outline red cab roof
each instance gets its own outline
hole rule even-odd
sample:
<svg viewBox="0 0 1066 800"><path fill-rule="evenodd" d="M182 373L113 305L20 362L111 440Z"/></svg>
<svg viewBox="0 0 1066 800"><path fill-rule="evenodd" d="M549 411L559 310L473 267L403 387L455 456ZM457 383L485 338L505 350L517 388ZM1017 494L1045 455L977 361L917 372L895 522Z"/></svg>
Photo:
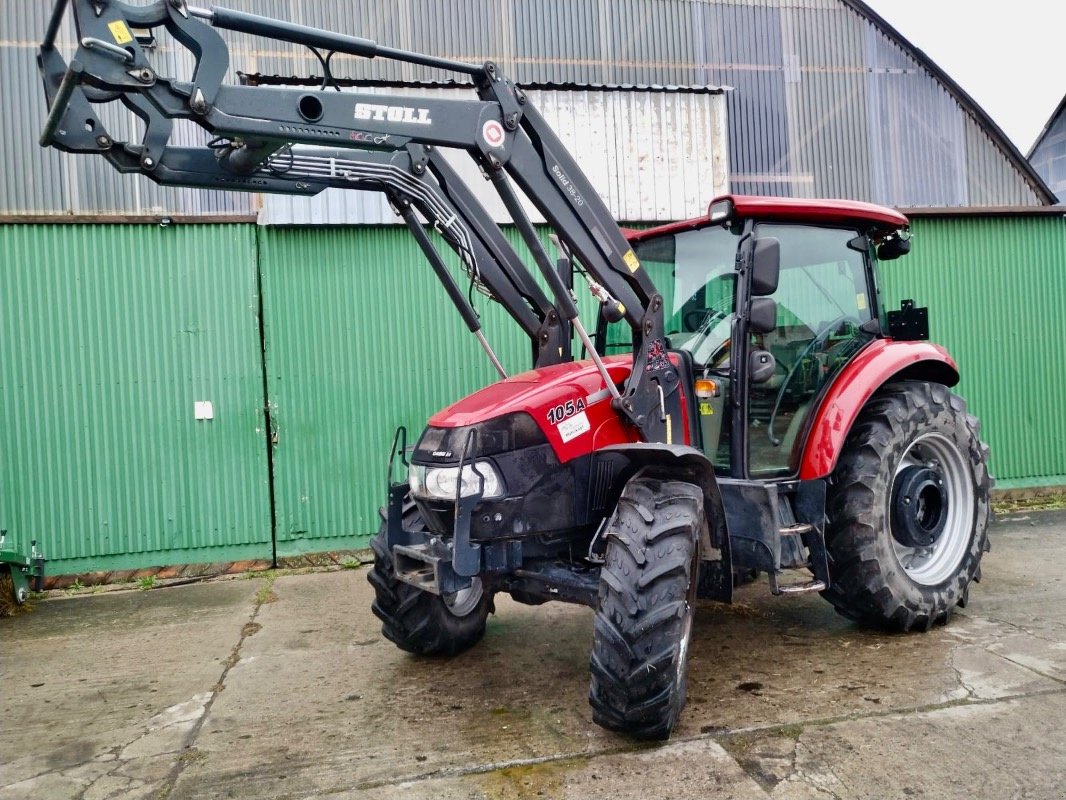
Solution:
<svg viewBox="0 0 1066 800"><path fill-rule="evenodd" d="M837 225L854 224L861 228L887 232L905 227L909 224L906 217L894 209L864 202L829 199L799 199L759 196L728 195L717 198L713 202L728 199L733 201L736 217L768 220ZM709 215L639 231L624 231L631 241L638 241L655 236L699 228L709 224Z"/></svg>

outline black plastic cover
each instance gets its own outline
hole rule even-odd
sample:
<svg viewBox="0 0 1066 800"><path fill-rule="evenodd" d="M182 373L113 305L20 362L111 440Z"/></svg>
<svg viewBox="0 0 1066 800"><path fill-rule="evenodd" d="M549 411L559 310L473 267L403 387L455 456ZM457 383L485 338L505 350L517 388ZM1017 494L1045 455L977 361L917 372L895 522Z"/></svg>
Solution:
<svg viewBox="0 0 1066 800"><path fill-rule="evenodd" d="M900 311L889 311L887 316L890 338L899 341L924 341L929 339L928 307L916 308L912 299L902 300Z"/></svg>
<svg viewBox="0 0 1066 800"><path fill-rule="evenodd" d="M466 456L466 460L547 444L547 439L533 418L527 413L519 412L472 425L455 428L426 427L415 448L411 462L421 464L457 464L463 457L471 431L475 431L476 435Z"/></svg>

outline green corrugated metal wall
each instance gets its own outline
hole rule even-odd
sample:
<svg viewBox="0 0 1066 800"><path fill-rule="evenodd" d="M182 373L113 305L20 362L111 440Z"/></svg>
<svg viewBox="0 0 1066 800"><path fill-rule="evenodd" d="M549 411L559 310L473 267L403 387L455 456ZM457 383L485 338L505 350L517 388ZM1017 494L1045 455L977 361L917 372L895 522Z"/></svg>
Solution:
<svg viewBox="0 0 1066 800"><path fill-rule="evenodd" d="M958 361L963 378L958 389L982 421L984 437L992 447L992 468L999 489L1066 484L1066 314L1066 220L1058 216L919 218L913 221L913 253L884 267L885 290L892 309L905 297L930 307L931 339L946 346Z"/></svg>
<svg viewBox="0 0 1066 800"><path fill-rule="evenodd" d="M260 235L269 398L277 443L273 449L279 554L353 546L352 535L375 531L385 493L387 456L396 426L405 425L413 438L419 436L428 414L494 380L495 372L446 297L419 249L404 227L388 226L363 228L263 228ZM509 372L529 367L526 340L498 305L475 293L485 332Z"/></svg>
<svg viewBox="0 0 1066 800"><path fill-rule="evenodd" d="M269 557L270 551L268 480L262 417L262 381L253 226L0 225L0 351L0 525L23 542L37 537L54 574L138 567L144 565ZM215 420L193 421L195 400L212 401Z"/></svg>
<svg viewBox="0 0 1066 800"><path fill-rule="evenodd" d="M363 546L374 529L384 493L384 468L392 430L403 423L416 437L429 413L493 379L491 367L454 312L406 231L398 227L257 229L253 226L0 225L0 323L3 333L0 373L0 525L20 537L38 537L56 573L271 556L271 516L263 369L277 441L272 450L279 554ZM1066 329L1061 306L1066 293L1066 224L1060 217L919 218L912 255L884 267L887 300L893 305L906 296L931 306L932 336L955 354L965 376L960 390L983 421L1000 487L1066 484ZM509 371L528 364L525 340L499 307L475 293L487 333ZM212 400L215 420L193 421L194 400ZM263 285L265 366L259 325L258 277Z"/></svg>

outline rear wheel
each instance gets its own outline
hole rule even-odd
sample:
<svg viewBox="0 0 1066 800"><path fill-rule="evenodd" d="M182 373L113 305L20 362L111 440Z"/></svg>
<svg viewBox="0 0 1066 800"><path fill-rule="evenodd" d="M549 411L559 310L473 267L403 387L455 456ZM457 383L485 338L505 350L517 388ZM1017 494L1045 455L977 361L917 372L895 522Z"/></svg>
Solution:
<svg viewBox="0 0 1066 800"><path fill-rule="evenodd" d="M593 648L590 661L591 680L590 697L594 721L606 728L646 739L666 739L671 733L685 704L687 655L692 629L698 569L698 544L704 523L702 489L691 484L636 477L627 484L606 532L606 559L601 571L599 601L595 616Z"/></svg>
<svg viewBox="0 0 1066 800"><path fill-rule="evenodd" d="M848 438L828 490L826 542L829 555L831 586L823 595L845 616L864 623L903 630L928 628L947 619L954 608L966 604L970 582L978 576L981 557L988 548L987 531L991 482L987 468L988 446L980 441L978 420L966 412L964 401L940 384L910 382L888 385L866 405Z"/></svg>
<svg viewBox="0 0 1066 800"><path fill-rule="evenodd" d="M484 636L487 618L493 609L491 597L479 578L474 578L470 587L449 595L436 595L419 589L396 578L392 556L387 547L384 522L379 532L370 542L376 559L367 579L376 591L372 611L383 622L382 634L403 650L421 655L456 655L477 643ZM404 525L409 530L421 529L423 524L413 503L408 502L404 509Z"/></svg>

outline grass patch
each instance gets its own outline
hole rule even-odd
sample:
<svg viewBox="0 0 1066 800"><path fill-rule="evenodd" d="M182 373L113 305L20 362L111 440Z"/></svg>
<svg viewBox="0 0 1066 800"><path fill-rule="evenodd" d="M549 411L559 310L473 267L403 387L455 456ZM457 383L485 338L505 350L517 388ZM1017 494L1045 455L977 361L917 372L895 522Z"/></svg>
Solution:
<svg viewBox="0 0 1066 800"><path fill-rule="evenodd" d="M1047 491L1040 491L1021 493L1006 493L1004 497L992 501L992 509L997 514L1013 514L1033 511L1066 510L1066 491L1061 490Z"/></svg>
<svg viewBox="0 0 1066 800"><path fill-rule="evenodd" d="M274 602L278 599L277 595L272 591L272 586L276 578L276 573L272 571L264 573L257 573L265 579L262 585L256 593L256 601L257 605Z"/></svg>

